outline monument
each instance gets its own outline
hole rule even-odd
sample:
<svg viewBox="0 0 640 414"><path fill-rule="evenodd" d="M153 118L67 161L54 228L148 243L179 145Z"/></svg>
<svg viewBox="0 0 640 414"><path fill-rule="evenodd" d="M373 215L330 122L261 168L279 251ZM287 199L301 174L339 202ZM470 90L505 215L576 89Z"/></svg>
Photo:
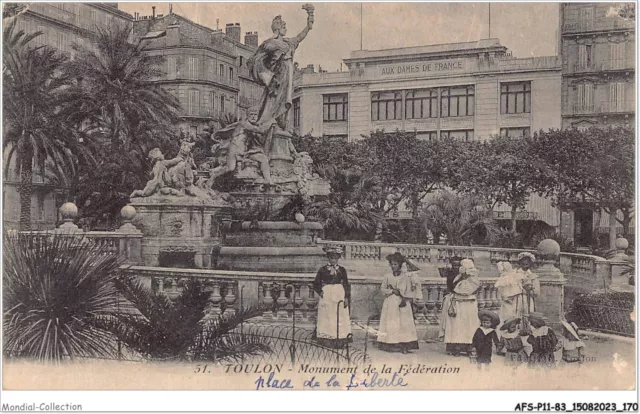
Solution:
<svg viewBox="0 0 640 414"><path fill-rule="evenodd" d="M291 141L292 135L288 122L293 92L294 52L313 27L314 7L308 4L301 7L307 12L306 27L295 37L288 38L286 22L278 15L272 21L273 36L262 43L247 63L253 79L264 87L259 106L249 108L241 119L211 134L213 159L197 168L191 154L193 142L183 141L177 157L167 160L159 149L150 150L149 157L154 163L152 178L143 189L131 193L131 203L138 212L135 223L144 233L142 255L145 265L153 266L223 268L222 269L290 272L313 271L324 262L324 254L315 241L322 235L322 225L301 220L283 222L268 221L296 196L309 203L314 196L329 195L330 184L312 172L313 161L308 153L296 151ZM212 190L217 180L222 180L232 174L237 184L226 195Z"/></svg>
<svg viewBox="0 0 640 414"><path fill-rule="evenodd" d="M191 152L194 142L182 141L178 155L174 159L166 160L160 149L154 148L149 153L149 157L154 163L151 179L142 190L136 190L130 195L131 203L138 213L133 220L136 227L142 231L144 237L141 248L143 263L148 266L184 267L210 267L211 250L220 242L220 223L230 217L231 207L229 203L230 197L225 194L217 194L213 191L200 188L194 184L195 172L195 165Z"/></svg>
<svg viewBox="0 0 640 414"><path fill-rule="evenodd" d="M293 272L311 272L324 262L324 252L316 245L317 238L322 235L322 225L301 220L286 222L264 221L264 216L256 218L256 209L266 210L266 215L278 213L295 195L308 202L314 196L328 195L330 190L329 183L312 173L312 160L308 153L302 152L298 153L291 142L292 134L289 128L289 113L292 103L294 64L293 60L295 51L313 27L314 9L312 5L307 4L301 7L307 12L306 27L295 37L287 37L287 24L279 15L274 18L271 25L273 36L262 43L247 63L253 79L264 87L259 106L249 109L245 118L213 134L215 152L219 155L219 166L210 170L210 177L204 188L211 188L215 180L226 173L235 171L235 177L243 183L230 193L233 198L233 218L240 222L224 227L224 238L218 256L213 259L217 267L238 270Z"/></svg>

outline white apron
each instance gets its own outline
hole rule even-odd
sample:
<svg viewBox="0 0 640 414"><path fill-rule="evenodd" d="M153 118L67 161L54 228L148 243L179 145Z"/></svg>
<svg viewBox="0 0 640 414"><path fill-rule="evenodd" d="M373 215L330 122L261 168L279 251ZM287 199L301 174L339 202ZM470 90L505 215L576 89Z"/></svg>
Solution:
<svg viewBox="0 0 640 414"><path fill-rule="evenodd" d="M339 301L344 301L345 297L345 292L342 284L331 284L323 286L323 297L319 298L318 307L317 324L316 329L318 338L333 339L345 339L351 332L349 309L344 307L344 302L338 305Z"/></svg>
<svg viewBox="0 0 640 414"><path fill-rule="evenodd" d="M405 307L400 308L401 298L396 295L390 295L384 301L382 308L378 335L377 340L379 342L393 344L413 342L418 340L411 303L408 300Z"/></svg>

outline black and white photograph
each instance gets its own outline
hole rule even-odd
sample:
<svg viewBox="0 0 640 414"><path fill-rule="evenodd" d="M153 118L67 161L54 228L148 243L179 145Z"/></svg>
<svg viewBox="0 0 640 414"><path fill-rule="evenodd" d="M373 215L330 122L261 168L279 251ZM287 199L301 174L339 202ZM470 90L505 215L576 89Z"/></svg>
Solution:
<svg viewBox="0 0 640 414"><path fill-rule="evenodd" d="M637 391L635 255L636 151L636 2L554 2L345 2L323 3L263 2L89 3L3 2L2 46L3 220L2 265L2 391L250 391L257 402L268 391L482 391L466 409L506 409L520 411L637 411L637 393L627 400L547 398L538 402L521 393L516 404L502 405L492 391ZM1 411L103 411L103 407L74 404L70 398L29 399L13 392ZM450 409L469 402L449 394ZM335 392L304 409L321 409Z"/></svg>

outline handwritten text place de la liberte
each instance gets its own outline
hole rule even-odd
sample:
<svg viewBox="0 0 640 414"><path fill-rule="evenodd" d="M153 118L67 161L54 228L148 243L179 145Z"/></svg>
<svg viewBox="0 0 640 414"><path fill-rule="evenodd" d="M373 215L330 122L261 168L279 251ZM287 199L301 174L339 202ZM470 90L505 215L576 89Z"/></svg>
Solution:
<svg viewBox="0 0 640 414"><path fill-rule="evenodd" d="M391 378L387 377L380 377L375 371L372 375L368 376L364 379L356 379L356 374L351 374L348 382L345 387L348 390L357 388L370 389L379 388L377 389L404 387L409 386L401 376L395 371ZM261 375L254 383L256 386L256 390L265 389L295 389L291 383L292 379L286 378L280 379L276 378L273 372L266 379ZM335 374L325 381L316 380L316 376L304 381L303 388L312 389L321 387L339 389L344 387Z"/></svg>
<svg viewBox="0 0 640 414"><path fill-rule="evenodd" d="M408 65L386 66L381 68L381 75L400 75L414 73L459 70L464 69L463 62L460 60L456 61L433 62Z"/></svg>

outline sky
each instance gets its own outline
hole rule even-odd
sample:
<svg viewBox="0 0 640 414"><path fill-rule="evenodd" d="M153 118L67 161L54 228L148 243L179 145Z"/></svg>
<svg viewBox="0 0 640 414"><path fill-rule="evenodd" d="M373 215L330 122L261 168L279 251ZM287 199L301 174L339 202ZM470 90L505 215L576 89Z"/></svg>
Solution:
<svg viewBox="0 0 640 414"><path fill-rule="evenodd" d="M341 68L342 59L348 58L352 50L360 50L360 16L362 3L362 49L369 50L471 41L489 37L489 3L417 3L413 2L397 3L369 3L341 2L337 3L313 3L315 22L312 30L296 52L295 59L302 67L308 64L321 65L324 70L335 71ZM558 21L558 3L491 3L491 37L499 38L502 44L511 50L516 57L547 56L556 54ZM219 19L219 26L223 31L226 23L241 23L243 42L245 32L258 30L260 43L272 35L270 27L273 17L279 14L287 22L288 36L295 36L306 24L306 13L301 7L304 3L271 2L255 3L190 2L186 3L172 3L174 12L205 26L216 29L216 20ZM156 5L156 14L168 14L170 3L131 3L119 2L119 8L131 14L152 15L152 5Z"/></svg>

